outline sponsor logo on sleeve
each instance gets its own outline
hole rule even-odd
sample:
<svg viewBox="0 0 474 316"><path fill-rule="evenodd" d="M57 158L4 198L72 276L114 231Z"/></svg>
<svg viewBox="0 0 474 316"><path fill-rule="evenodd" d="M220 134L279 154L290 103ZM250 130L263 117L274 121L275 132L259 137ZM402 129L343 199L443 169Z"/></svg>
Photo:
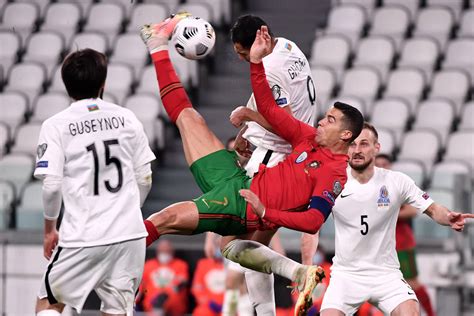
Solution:
<svg viewBox="0 0 474 316"><path fill-rule="evenodd" d="M294 161L298 164L306 160L308 156L307 152L303 152L297 157L298 158Z"/></svg>
<svg viewBox="0 0 474 316"><path fill-rule="evenodd" d="M277 105L281 105L288 104L287 98L279 98L275 100L277 104Z"/></svg>
<svg viewBox="0 0 474 316"><path fill-rule="evenodd" d="M43 144L38 145L37 150L37 155L38 159L41 159L46 151L48 146L46 143L41 143Z"/></svg>
<svg viewBox="0 0 474 316"><path fill-rule="evenodd" d="M47 168L48 166L48 161L38 161L36 165L36 168Z"/></svg>

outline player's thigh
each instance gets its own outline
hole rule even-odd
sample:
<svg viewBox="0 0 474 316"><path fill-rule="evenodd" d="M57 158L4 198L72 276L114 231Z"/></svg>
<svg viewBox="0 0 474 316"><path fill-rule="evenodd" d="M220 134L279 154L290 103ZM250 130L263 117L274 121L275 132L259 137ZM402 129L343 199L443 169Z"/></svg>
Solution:
<svg viewBox="0 0 474 316"><path fill-rule="evenodd" d="M322 311L320 315L323 316L345 316L346 314L341 311L337 309L330 308Z"/></svg>
<svg viewBox="0 0 474 316"><path fill-rule="evenodd" d="M415 249L414 248L410 249L397 251L397 255L400 263L400 269L403 275L403 278L407 280L408 279L415 279L418 275L418 273L416 261Z"/></svg>
<svg viewBox="0 0 474 316"><path fill-rule="evenodd" d="M179 117L179 119L176 123L179 129L182 140L185 156L189 166L197 160L214 152L221 150L225 148L221 141L217 137L210 129L202 116L193 108L188 108L183 110Z"/></svg>
<svg viewBox="0 0 474 316"><path fill-rule="evenodd" d="M190 166L190 170L196 182L203 193L206 193L225 182L236 177L248 180L249 178L245 176L245 172L238 164L238 158L235 152L223 149L212 153L197 160Z"/></svg>
<svg viewBox="0 0 474 316"><path fill-rule="evenodd" d="M50 261L43 279L38 296L39 299L47 298L50 304L62 303L72 307L80 312L89 294L104 275L106 269L102 262L107 259L102 250L102 246L97 247L77 248L67 248L57 247Z"/></svg>
<svg viewBox="0 0 474 316"><path fill-rule="evenodd" d="M341 315L339 314L334 314L336 310L342 312L342 315L353 315L358 309L362 303L369 299L370 295L370 287L366 285L364 281L361 281L348 274L344 273L333 272L331 274L330 283L325 292L321 307L322 315Z"/></svg>
<svg viewBox="0 0 474 316"><path fill-rule="evenodd" d="M419 316L420 314L420 310L418 302L414 300L409 300L401 303L389 314L392 316Z"/></svg>
<svg viewBox="0 0 474 316"><path fill-rule="evenodd" d="M132 240L118 243L109 246L107 250L109 253L107 263L107 274L96 287L95 290L101 301L101 312L114 315L117 314L123 314L132 315L135 295L141 281L145 259L145 238Z"/></svg>
<svg viewBox="0 0 474 316"><path fill-rule="evenodd" d="M166 234L180 234L189 235L193 233L198 226L199 220L199 214L198 209L195 203L191 201L186 201L173 204L160 211L153 214L146 219L151 221L161 235Z"/></svg>
<svg viewBox="0 0 474 316"><path fill-rule="evenodd" d="M409 311L412 306L417 306L418 302L417 298L413 290L401 276L399 272L398 273L388 274L378 278L378 284L374 284L374 298L378 303L378 307L385 313L391 313L396 310L397 307L402 306L408 306L405 308ZM409 316L413 314L405 314Z"/></svg>

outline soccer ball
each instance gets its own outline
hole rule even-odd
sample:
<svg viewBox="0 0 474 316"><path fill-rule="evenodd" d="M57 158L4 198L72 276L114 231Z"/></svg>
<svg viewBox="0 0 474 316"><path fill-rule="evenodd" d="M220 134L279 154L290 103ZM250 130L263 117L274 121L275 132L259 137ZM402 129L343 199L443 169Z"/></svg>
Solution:
<svg viewBox="0 0 474 316"><path fill-rule="evenodd" d="M209 54L214 46L216 37L214 30L210 23L198 17L190 16L178 22L178 23L173 31L171 42L179 54L186 58L194 60L201 59Z"/></svg>

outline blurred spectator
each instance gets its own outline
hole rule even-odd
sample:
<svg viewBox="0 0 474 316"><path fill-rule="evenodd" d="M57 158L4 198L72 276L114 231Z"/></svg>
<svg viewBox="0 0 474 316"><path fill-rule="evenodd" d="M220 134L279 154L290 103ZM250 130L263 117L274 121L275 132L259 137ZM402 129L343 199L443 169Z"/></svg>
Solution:
<svg viewBox="0 0 474 316"><path fill-rule="evenodd" d="M188 306L187 291L187 284L189 283L188 264L184 261L174 257L174 250L170 241L166 240L159 240L156 250L156 258L151 259L146 261L144 268L143 279L140 288L141 301L144 311L150 312L149 315L156 315L177 316L184 315L187 311Z"/></svg>
<svg viewBox="0 0 474 316"><path fill-rule="evenodd" d="M191 290L196 302L196 307L193 312L193 316L216 316L221 315L225 289L225 275L224 266L220 250L217 247L214 258L203 258L198 261L193 281Z"/></svg>

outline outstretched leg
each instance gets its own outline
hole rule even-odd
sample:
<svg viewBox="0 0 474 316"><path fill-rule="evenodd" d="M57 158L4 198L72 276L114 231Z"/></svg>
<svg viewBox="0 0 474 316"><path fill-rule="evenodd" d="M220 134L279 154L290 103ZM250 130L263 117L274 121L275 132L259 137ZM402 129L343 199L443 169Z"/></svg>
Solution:
<svg viewBox="0 0 474 316"><path fill-rule="evenodd" d="M142 28L141 35L149 50L154 64L158 80L162 102L171 120L176 123L181 135L185 155L188 165L201 158L216 151L224 149L224 145L209 128L203 118L193 107L174 69L169 57L168 48L168 42L174 28L179 21L188 15L179 14L171 18L166 20L158 24L147 25Z"/></svg>

